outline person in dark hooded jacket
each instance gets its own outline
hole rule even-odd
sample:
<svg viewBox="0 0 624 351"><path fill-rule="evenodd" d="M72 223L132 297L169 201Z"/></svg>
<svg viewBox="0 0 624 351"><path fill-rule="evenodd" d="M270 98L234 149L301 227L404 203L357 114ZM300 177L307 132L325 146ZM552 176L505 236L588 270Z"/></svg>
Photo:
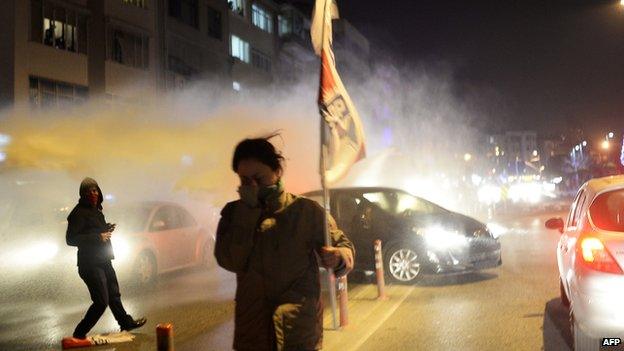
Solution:
<svg viewBox="0 0 624 351"><path fill-rule="evenodd" d="M355 250L352 243L330 218L330 233L332 246L325 246L324 209L312 200L286 192L281 179L283 157L266 138L245 139L236 146L232 163L232 167L242 181L239 190L240 199L229 203L223 208L217 230L215 250L215 257L220 266L236 274L237 279L233 349L240 351L309 351L321 349L323 328L319 266L334 269L336 276L346 275L353 267Z"/></svg>
<svg viewBox="0 0 624 351"><path fill-rule="evenodd" d="M135 320L126 312L122 304L116 274L110 260L114 259L112 244L110 240L115 226L106 222L102 209L103 195L96 181L91 178L85 178L80 185L80 199L78 203L68 216L68 226L66 234L67 245L78 247L77 262L79 275L87 286L91 297L92 303L83 319L77 326L73 334L74 339L75 337L83 340L109 306L122 331L135 329L145 324L147 319L141 318Z"/></svg>

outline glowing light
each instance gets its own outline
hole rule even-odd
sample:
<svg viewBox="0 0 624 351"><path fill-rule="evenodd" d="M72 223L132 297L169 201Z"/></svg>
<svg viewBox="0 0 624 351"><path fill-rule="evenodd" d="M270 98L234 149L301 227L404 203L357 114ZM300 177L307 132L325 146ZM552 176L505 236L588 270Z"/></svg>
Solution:
<svg viewBox="0 0 624 351"><path fill-rule="evenodd" d="M0 146L5 146L11 143L11 138L9 135L0 133Z"/></svg>
<svg viewBox="0 0 624 351"><path fill-rule="evenodd" d="M131 251L131 247L127 239L121 234L114 234L111 239L111 243L113 247L113 250L116 260L122 261L127 260L130 256Z"/></svg>
<svg viewBox="0 0 624 351"><path fill-rule="evenodd" d="M595 258L594 255L594 251L600 251L604 250L604 246L600 240L596 238L585 238L581 243L583 259L587 262L593 262Z"/></svg>
<svg viewBox="0 0 624 351"><path fill-rule="evenodd" d="M553 177L552 183L556 184L560 184L563 180L563 178L561 177L555 177L554 179Z"/></svg>
<svg viewBox="0 0 624 351"><path fill-rule="evenodd" d="M538 151L537 150L533 150L532 156L533 155L534 157L538 156Z"/></svg>
<svg viewBox="0 0 624 351"><path fill-rule="evenodd" d="M470 161L472 159L472 155L469 153L465 153L463 157L465 159L463 160L467 162Z"/></svg>
<svg viewBox="0 0 624 351"><path fill-rule="evenodd" d="M576 145L574 149L577 151L581 150L580 149L580 146L578 145Z"/></svg>
<svg viewBox="0 0 624 351"><path fill-rule="evenodd" d="M233 90L238 91L242 90L241 89L241 86L239 82L235 81L233 81Z"/></svg>
<svg viewBox="0 0 624 351"><path fill-rule="evenodd" d="M497 238L505 234L509 231L509 229L499 224L495 223L489 223L488 222L487 227L490 232L494 237L495 238Z"/></svg>
<svg viewBox="0 0 624 351"><path fill-rule="evenodd" d="M3 258L3 264L7 264L14 267L24 267L41 265L52 259L57 255L59 248L55 243L49 242L42 242L20 249L12 250L7 256Z"/></svg>
<svg viewBox="0 0 624 351"><path fill-rule="evenodd" d="M476 174L472 174L471 176L471 180L473 184L475 186L480 184L482 180L482 177Z"/></svg>
<svg viewBox="0 0 624 351"><path fill-rule="evenodd" d="M441 227L431 227L424 230L423 235L428 246L432 248L441 250L465 246L469 243L466 237L455 232L449 231Z"/></svg>
<svg viewBox="0 0 624 351"><path fill-rule="evenodd" d="M112 194L106 194L104 197L105 200L109 201L113 201L115 200L115 196Z"/></svg>
<svg viewBox="0 0 624 351"><path fill-rule="evenodd" d="M583 141L582 144L583 147L587 146L587 141Z"/></svg>
<svg viewBox="0 0 624 351"><path fill-rule="evenodd" d="M5 152L0 152L0 162L2 162L6 160L7 156Z"/></svg>
<svg viewBox="0 0 624 351"><path fill-rule="evenodd" d="M614 132L609 132L608 134L608 138L612 139L613 137L614 139Z"/></svg>
<svg viewBox="0 0 624 351"><path fill-rule="evenodd" d="M601 145L602 149L607 150L610 148L610 144L609 141L605 140L603 141L602 141Z"/></svg>
<svg viewBox="0 0 624 351"><path fill-rule="evenodd" d="M479 202L486 204L494 204L500 202L502 197L502 192L500 187L492 185L484 185L478 191L477 195Z"/></svg>

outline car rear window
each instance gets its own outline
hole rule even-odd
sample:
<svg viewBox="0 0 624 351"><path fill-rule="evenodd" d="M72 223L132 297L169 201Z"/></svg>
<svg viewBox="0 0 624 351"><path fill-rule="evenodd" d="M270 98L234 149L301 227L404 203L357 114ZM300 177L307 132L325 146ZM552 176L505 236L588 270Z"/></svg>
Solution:
<svg viewBox="0 0 624 351"><path fill-rule="evenodd" d="M624 232L624 189L603 193L596 197L589 210L591 218L595 226L603 230Z"/></svg>

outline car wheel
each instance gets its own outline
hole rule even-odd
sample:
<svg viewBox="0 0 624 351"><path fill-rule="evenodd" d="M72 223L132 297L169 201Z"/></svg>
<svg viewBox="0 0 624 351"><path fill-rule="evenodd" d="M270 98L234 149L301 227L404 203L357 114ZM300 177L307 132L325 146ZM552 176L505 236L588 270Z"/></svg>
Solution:
<svg viewBox="0 0 624 351"><path fill-rule="evenodd" d="M135 281L139 286L143 286L152 284L155 282L157 274L157 268L155 258L151 254L147 252L142 252L137 258L135 262L134 269Z"/></svg>
<svg viewBox="0 0 624 351"><path fill-rule="evenodd" d="M563 306L568 307L570 306L570 302L564 288L562 280L560 278L560 294L561 302Z"/></svg>
<svg viewBox="0 0 624 351"><path fill-rule="evenodd" d="M414 283L421 279L423 267L421 254L414 247L406 245L396 245L391 247L387 250L384 258L385 264L385 272L392 282L403 283Z"/></svg>
<svg viewBox="0 0 624 351"><path fill-rule="evenodd" d="M598 340L594 339L589 336L577 325L574 314L571 309L570 314L570 325L573 342L573 350L578 351L590 351L599 350L599 345Z"/></svg>

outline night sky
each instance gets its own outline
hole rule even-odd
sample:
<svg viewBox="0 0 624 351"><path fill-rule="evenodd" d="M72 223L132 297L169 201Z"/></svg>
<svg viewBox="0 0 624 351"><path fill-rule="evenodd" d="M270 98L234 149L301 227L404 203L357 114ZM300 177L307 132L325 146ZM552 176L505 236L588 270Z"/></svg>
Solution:
<svg viewBox="0 0 624 351"><path fill-rule="evenodd" d="M429 0L338 0L341 16L349 20L369 38L373 47L374 56L385 62L389 58L400 67L434 67L442 64L450 67L457 97L485 95L479 102L487 111L490 98L495 109L488 111L488 119L499 119L498 128L532 129L544 134L562 132L564 128L584 128L588 137L598 137L609 129L624 131L624 17L624 10L617 1L557 1L505 0L489 1L477 0L455 1Z"/></svg>

